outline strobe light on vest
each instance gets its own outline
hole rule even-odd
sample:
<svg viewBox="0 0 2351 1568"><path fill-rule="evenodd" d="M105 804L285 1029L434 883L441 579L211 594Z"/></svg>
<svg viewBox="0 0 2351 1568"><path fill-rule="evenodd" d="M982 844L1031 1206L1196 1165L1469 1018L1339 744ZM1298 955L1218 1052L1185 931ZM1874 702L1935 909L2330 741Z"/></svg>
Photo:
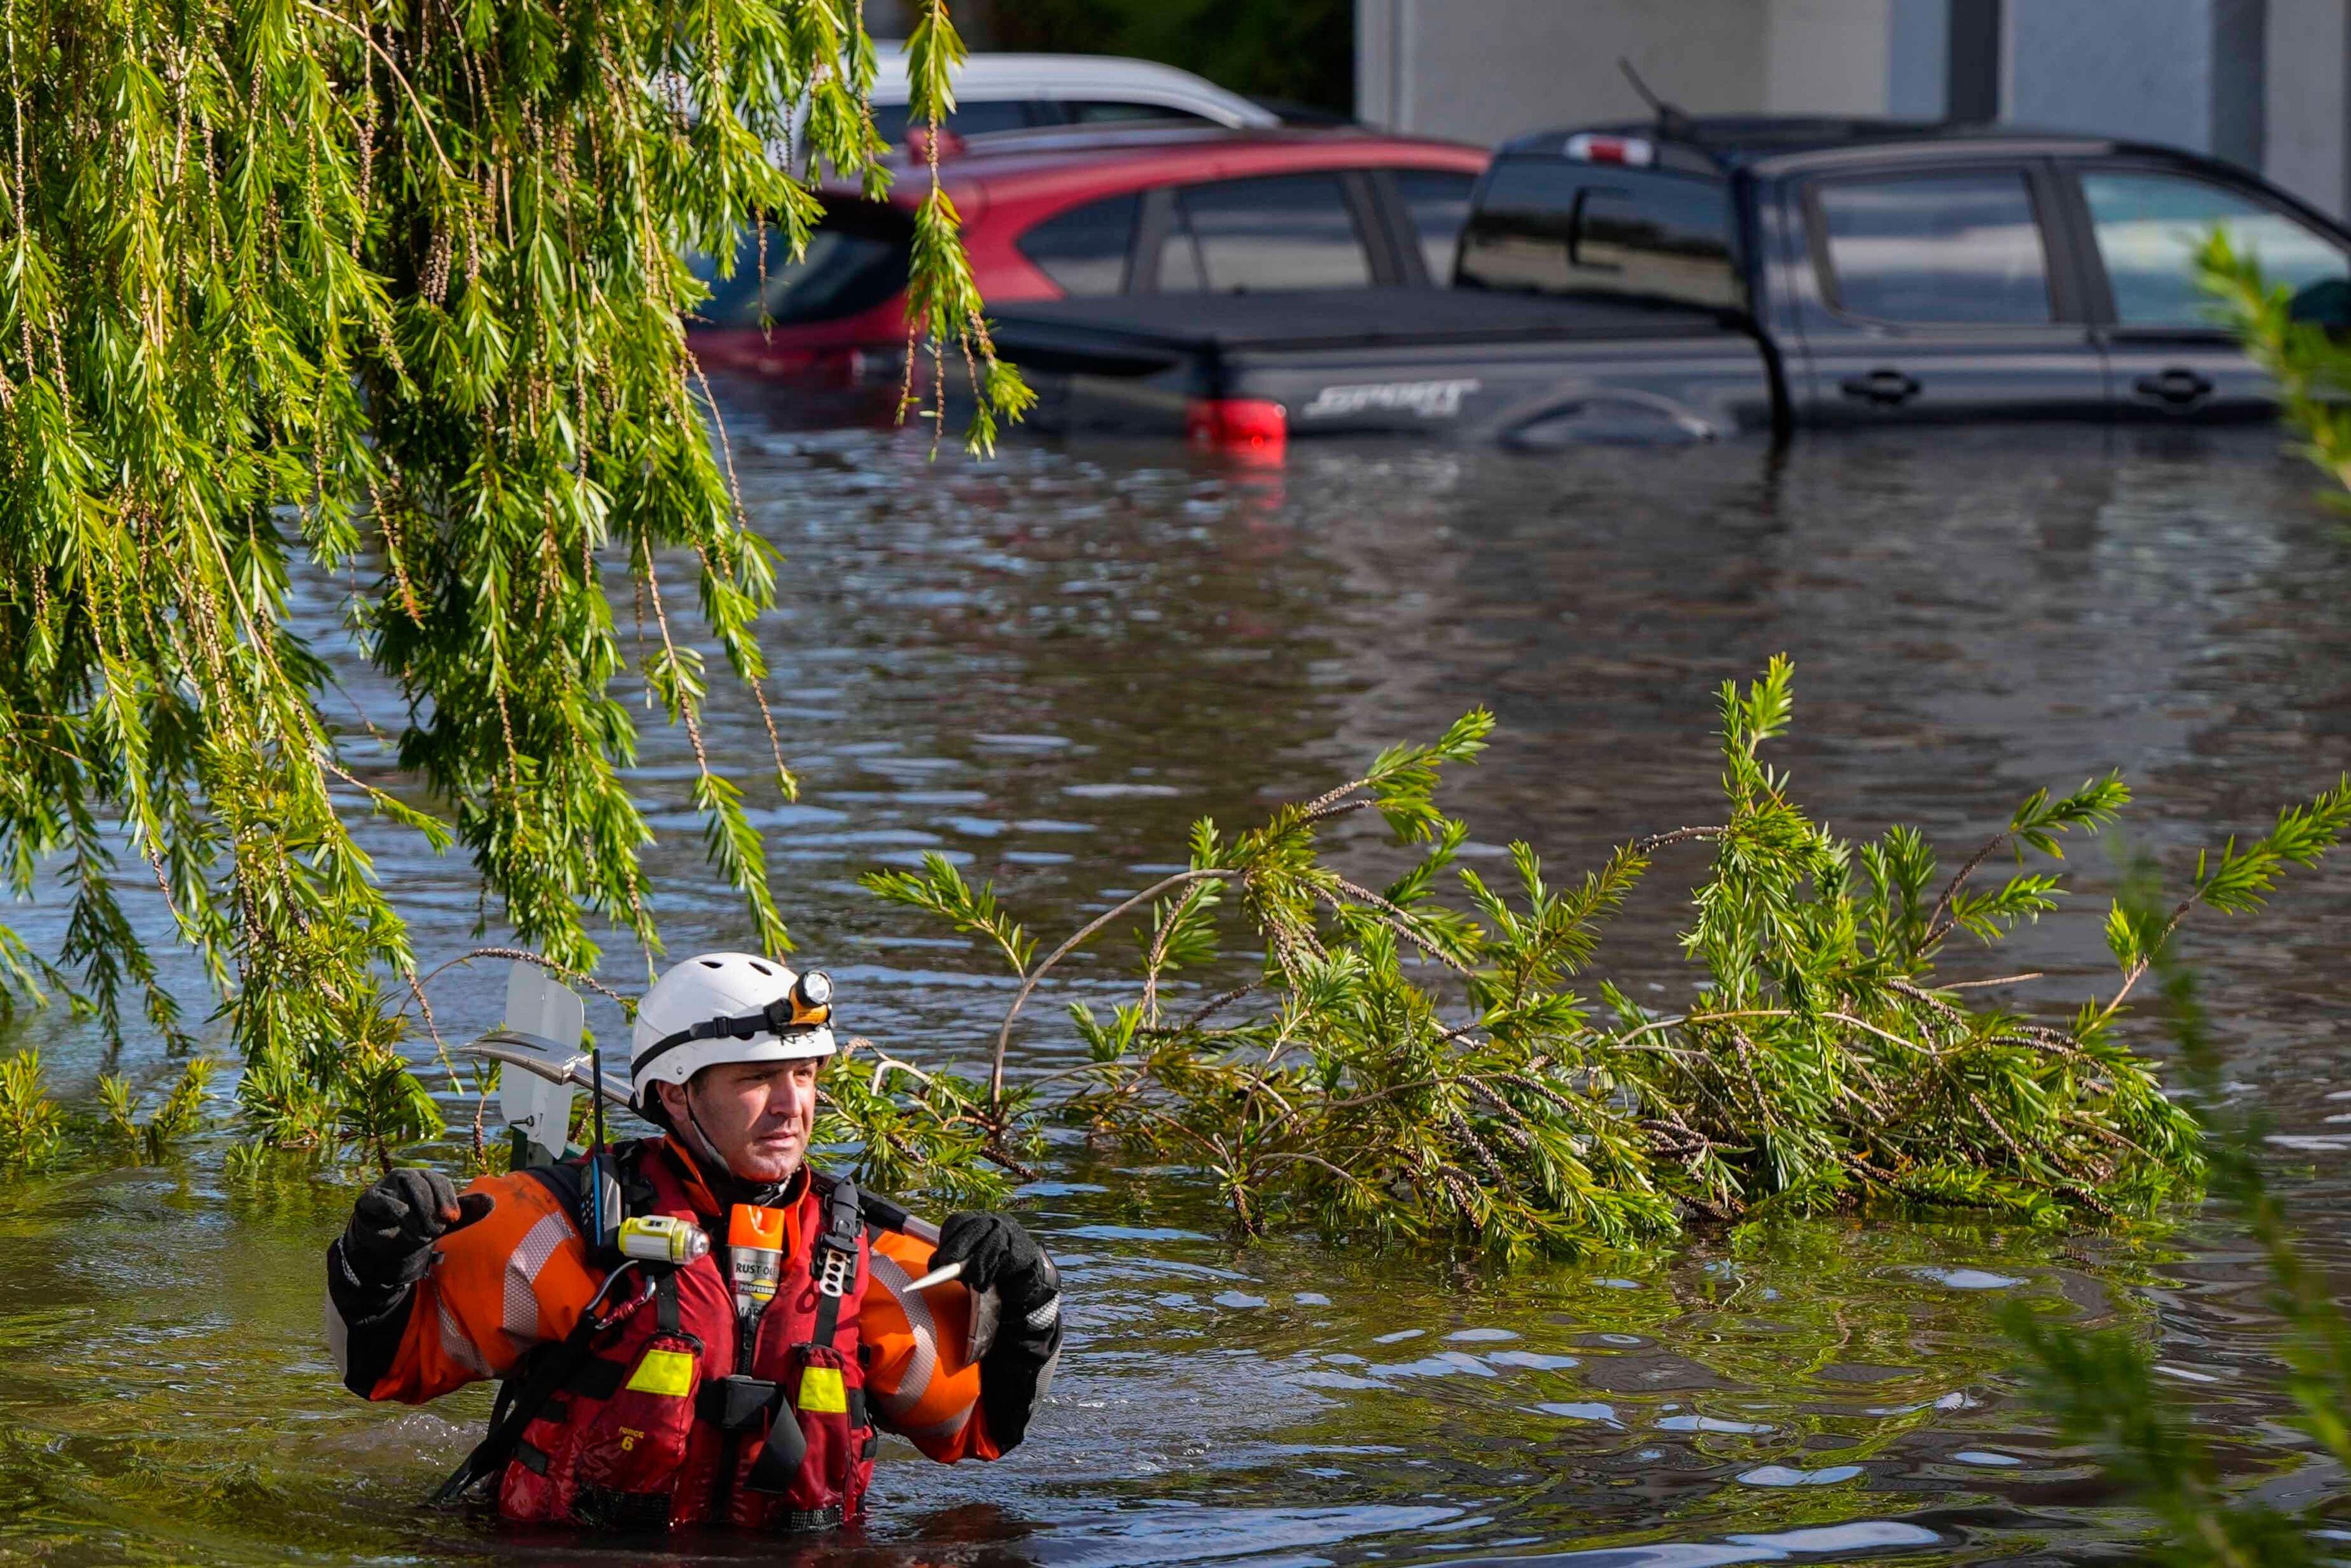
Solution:
<svg viewBox="0 0 2351 1568"><path fill-rule="evenodd" d="M737 1312L744 1318L756 1317L776 1295L780 1281L785 1252L785 1210L739 1203L731 1211L728 1238L730 1274Z"/></svg>
<svg viewBox="0 0 2351 1568"><path fill-rule="evenodd" d="M619 1230L619 1248L624 1257L639 1260L684 1266L709 1253L710 1239L701 1228L676 1217L656 1215L632 1217L622 1221Z"/></svg>

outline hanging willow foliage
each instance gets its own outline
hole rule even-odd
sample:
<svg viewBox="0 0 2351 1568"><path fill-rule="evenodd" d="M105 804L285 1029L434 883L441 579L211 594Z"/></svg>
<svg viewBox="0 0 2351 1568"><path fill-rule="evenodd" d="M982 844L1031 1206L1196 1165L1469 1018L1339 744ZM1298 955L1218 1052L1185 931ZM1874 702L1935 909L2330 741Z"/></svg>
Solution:
<svg viewBox="0 0 2351 1568"><path fill-rule="evenodd" d="M110 877L127 843L210 968L247 1067L244 1094L274 1125L325 1132L357 1097L386 1131L435 1120L393 1054L383 995L413 975L403 925L351 833L350 814L372 810L466 852L516 934L569 967L591 967L590 910L648 948L656 939L638 857L651 832L621 779L637 739L613 684L627 669L605 582L631 578L650 627L638 669L650 698L691 741L709 859L740 894L767 947L788 946L737 783L713 771L698 725L706 674L679 622L690 596L737 677L757 696L765 669L752 627L772 596L774 557L746 524L681 318L702 295L681 253L733 256L739 225L764 216L798 249L818 214L820 172L877 187L882 152L863 100L876 64L861 16L813 0L5 0L6 126L0 130L0 834L18 893L57 854L75 898L62 952L49 958L0 931L9 1005L56 984L82 994L117 1039L127 993L167 1038L183 1027ZM445 819L396 800L340 760L324 661L288 627L289 580L348 580L347 622L409 705L398 762L427 783ZM951 209L935 185L921 207L910 298L917 329L960 350L977 385L979 444L1028 393L989 354ZM941 0L927 0L909 47L914 119L937 123L960 50ZM794 789L778 745L774 784Z"/></svg>

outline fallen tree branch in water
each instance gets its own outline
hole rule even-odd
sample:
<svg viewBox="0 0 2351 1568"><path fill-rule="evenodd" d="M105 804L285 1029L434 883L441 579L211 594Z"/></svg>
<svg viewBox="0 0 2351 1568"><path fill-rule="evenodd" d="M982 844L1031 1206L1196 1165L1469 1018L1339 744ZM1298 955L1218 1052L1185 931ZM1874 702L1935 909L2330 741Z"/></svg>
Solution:
<svg viewBox="0 0 2351 1568"><path fill-rule="evenodd" d="M1974 881L1997 854L2062 860L2062 838L2108 825L2130 797L2113 774L2059 797L2041 789L1946 880L1922 834L1903 825L1855 846L1809 820L1761 755L1792 715L1792 668L1776 659L1760 680L1719 694L1727 821L1635 838L1578 883L1553 888L1530 846L1512 844L1513 886L1452 866L1469 830L1433 803L1440 769L1475 759L1493 725L1480 709L1428 746L1391 747L1361 777L1235 835L1196 823L1187 867L1096 915L1033 967L1027 935L943 859L864 879L876 893L992 939L1022 981L997 1034L987 1089L966 1092L999 1140L1049 1114L1159 1161L1191 1162L1215 1180L1244 1232L1297 1220L1341 1236L1448 1240L1503 1255L1620 1243L1672 1232L1685 1220L1851 1207L1872 1202L1987 1209L2043 1224L2112 1220L2198 1190L2203 1165L2194 1122L2162 1094L2154 1065L2115 1037L2124 999L2189 909L2255 907L2287 865L2312 863L2351 823L2351 780L2282 814L2268 836L2200 859L2189 894L2159 929L2117 907L2107 922L2125 978L2113 1000L2085 1004L2065 1029L1965 1001L1962 992L2038 977L1941 982L1935 969L1953 936L1992 944L2058 905L2055 872L2021 869L1992 889ZM1698 969L1698 1005L1654 1017L1604 981L1589 996L1573 987L1655 850L1695 841L1713 846L1681 946ZM1050 969L1145 905L1138 997L1102 1014L1079 1001L1068 1012L1090 1060L1032 1085L1078 1083L1049 1104L1007 1093L1003 1077L1016 1022ZM1384 889L1342 876L1319 860L1320 825L1355 810L1378 810L1416 861ZM1172 1024L1160 1012L1171 979L1220 969L1212 995ZM1211 1016L1259 988L1272 1003L1261 1015L1212 1030Z"/></svg>

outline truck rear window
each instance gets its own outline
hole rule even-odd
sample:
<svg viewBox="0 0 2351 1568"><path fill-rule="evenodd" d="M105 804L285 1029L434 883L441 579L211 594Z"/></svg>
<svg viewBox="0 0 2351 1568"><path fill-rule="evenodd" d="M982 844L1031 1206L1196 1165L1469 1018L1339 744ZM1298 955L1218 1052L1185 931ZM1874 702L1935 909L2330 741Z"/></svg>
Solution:
<svg viewBox="0 0 2351 1568"><path fill-rule="evenodd" d="M841 201L829 207L799 262L790 261L782 231L771 227L768 234L764 281L761 277L758 235L747 231L738 249L732 277L719 278L712 258L697 253L687 259L691 269L713 292L695 314L702 324L733 328L762 326L762 281L767 319L778 325L802 325L846 319L883 304L906 287L912 243L912 220L895 209L882 204Z"/></svg>
<svg viewBox="0 0 2351 1568"><path fill-rule="evenodd" d="M1589 164L1546 155L1507 158L1495 163L1464 233L1457 279L1461 286L1552 294L1607 293L1664 298L1712 308L1737 307L1743 302L1731 253L1732 215L1728 186L1720 180L1677 172Z"/></svg>

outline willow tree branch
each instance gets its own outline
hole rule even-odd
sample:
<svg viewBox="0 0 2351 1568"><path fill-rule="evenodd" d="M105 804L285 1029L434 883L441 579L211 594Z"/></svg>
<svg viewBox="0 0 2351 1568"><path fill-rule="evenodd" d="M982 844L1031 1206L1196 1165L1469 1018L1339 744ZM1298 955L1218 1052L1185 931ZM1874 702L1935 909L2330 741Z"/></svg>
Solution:
<svg viewBox="0 0 2351 1568"><path fill-rule="evenodd" d="M1216 868L1178 873L1129 897L1084 925L1027 973L1003 1019L994 1047L989 1082L989 1105L991 1112L1001 1113L1004 1067L1014 1021L1042 977L1071 952L1115 919L1167 892L1203 881L1237 879L1242 874L1237 870Z"/></svg>
<svg viewBox="0 0 2351 1568"><path fill-rule="evenodd" d="M1731 830L1726 825L1687 826L1652 835L1635 841L1631 847L1634 853L1646 855L1659 848L1694 840L1717 840L1728 835Z"/></svg>
<svg viewBox="0 0 2351 1568"><path fill-rule="evenodd" d="M315 16L342 26L356 34L383 62L408 98L416 113L418 121L445 172L455 179L457 172L439 142L423 102L400 69L395 60L362 26L306 0L296 0L296 4Z"/></svg>
<svg viewBox="0 0 2351 1568"><path fill-rule="evenodd" d="M1977 870L2012 838L2012 832L2005 830L1986 841L1954 874L1947 883L1928 918L1921 947L1931 946L1948 934L1952 925L1951 909L1961 889Z"/></svg>
<svg viewBox="0 0 2351 1568"><path fill-rule="evenodd" d="M414 984L419 1001L423 1001L422 988L450 968L483 958L499 958L531 964L549 972L566 983L576 983L606 998L633 1018L633 1007L630 1000L593 977L528 949L505 946L480 946L448 959L419 977Z"/></svg>
<svg viewBox="0 0 2351 1568"><path fill-rule="evenodd" d="M1338 890L1385 917L1383 923L1433 958L1466 976L1474 971L1420 931L1414 916L1381 895L1341 877L1334 880ZM1317 888L1317 895L1335 911L1343 911L1345 905L1328 891Z"/></svg>
<svg viewBox="0 0 2351 1568"><path fill-rule="evenodd" d="M2155 954L2160 952L2201 896L2202 891L2199 887L2176 905L2157 940L2147 954L2141 956L2126 974L2123 983L2115 996L2099 1013L2097 1021L2101 1023L2113 1017L2150 967Z"/></svg>

